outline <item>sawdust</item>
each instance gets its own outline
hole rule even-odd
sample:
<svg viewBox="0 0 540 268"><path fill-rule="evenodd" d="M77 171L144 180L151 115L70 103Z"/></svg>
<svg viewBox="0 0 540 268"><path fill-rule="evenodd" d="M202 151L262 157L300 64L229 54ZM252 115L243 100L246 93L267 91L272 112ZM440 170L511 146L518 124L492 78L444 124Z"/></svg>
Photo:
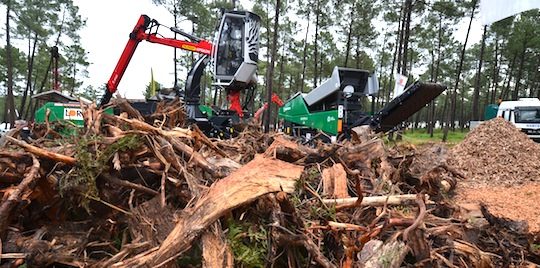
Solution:
<svg viewBox="0 0 540 268"><path fill-rule="evenodd" d="M529 183L525 185L509 187L503 186L494 186L475 188L467 188L466 183L458 188L457 194L455 199L461 205L485 203L491 213L499 217L504 217L516 221L527 221L530 232L540 232L540 210L538 204L540 204L540 183Z"/></svg>
<svg viewBox="0 0 540 268"><path fill-rule="evenodd" d="M464 173L467 179L467 183L470 187L495 186L512 186L521 185L529 182L540 181L540 145L530 139L511 124L501 118L495 118L480 125L469 133L461 143L452 148L448 162Z"/></svg>
<svg viewBox="0 0 540 268"><path fill-rule="evenodd" d="M510 123L501 118L495 118L480 125L469 133L463 141L451 149L448 159L448 163L465 174L466 179L459 182L455 200L461 205L478 204L482 203L486 205L491 213L497 216L506 218L516 221L527 221L530 232L540 232L540 211L538 207L540 200L540 145L530 139Z"/></svg>

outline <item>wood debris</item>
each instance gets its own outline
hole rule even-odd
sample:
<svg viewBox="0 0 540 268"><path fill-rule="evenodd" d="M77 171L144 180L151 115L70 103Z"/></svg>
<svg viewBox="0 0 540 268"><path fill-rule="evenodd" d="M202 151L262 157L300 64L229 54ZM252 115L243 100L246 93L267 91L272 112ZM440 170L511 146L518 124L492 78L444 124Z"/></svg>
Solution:
<svg viewBox="0 0 540 268"><path fill-rule="evenodd" d="M540 254L534 247L535 239L525 228L520 228L483 210L484 225L471 225L447 199L461 178L460 171L445 165L445 161L433 162L424 150L389 148L378 138L364 138L332 144L302 145L281 134L263 134L255 126L247 126L239 136L229 140L208 139L198 128L188 126L179 102L158 105L158 112L146 118L121 99L116 106L124 113L110 116L90 104L84 111L86 127L62 132L49 122L41 129L50 129L27 143L14 138L6 138L0 157L0 232L2 241L0 265L7 267L54 267L311 267L462 267L466 264L481 267L503 267L539 264ZM52 135L53 131L75 135Z"/></svg>

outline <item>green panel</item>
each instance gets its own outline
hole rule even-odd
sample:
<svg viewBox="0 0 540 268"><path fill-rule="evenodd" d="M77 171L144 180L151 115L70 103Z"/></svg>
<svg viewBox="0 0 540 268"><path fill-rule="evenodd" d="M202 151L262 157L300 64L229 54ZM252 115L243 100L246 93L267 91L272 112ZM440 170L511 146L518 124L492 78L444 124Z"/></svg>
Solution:
<svg viewBox="0 0 540 268"><path fill-rule="evenodd" d="M37 110L35 113L35 121L38 123L44 123L45 121L46 110L49 109L50 111L49 121L54 121L63 120L64 107L62 106L56 105L52 102L48 102Z"/></svg>
<svg viewBox="0 0 540 268"><path fill-rule="evenodd" d="M494 104L490 104L485 107L484 116L484 120L489 120L494 118L497 116L498 106L499 105Z"/></svg>
<svg viewBox="0 0 540 268"><path fill-rule="evenodd" d="M286 114L289 116L301 115L305 115L309 113L308 109L304 100L302 96L300 94L295 97L284 104L279 110L279 114L280 116Z"/></svg>
<svg viewBox="0 0 540 268"><path fill-rule="evenodd" d="M209 117L209 118L213 116L213 111L211 107L206 105L199 105L199 107L200 111L208 117Z"/></svg>
<svg viewBox="0 0 540 268"><path fill-rule="evenodd" d="M79 103L60 103L48 102L37 110L35 114L35 121L38 123L44 123L47 109L51 110L50 111L49 120L51 122L64 120L69 121L76 125L81 127L84 126L84 122L81 109ZM113 114L113 109L108 107L105 111L106 114Z"/></svg>
<svg viewBox="0 0 540 268"><path fill-rule="evenodd" d="M310 113L302 115L297 115L281 114L280 112L280 117L287 121L306 126L314 129L318 129L329 134L334 135L338 134L338 110L331 110L329 111L320 112L314 113Z"/></svg>
<svg viewBox="0 0 540 268"><path fill-rule="evenodd" d="M310 113L302 96L300 94L295 97L283 105L279 110L279 118L284 120L290 122L320 130L329 134L334 135L338 134L338 110L321 111L323 112Z"/></svg>

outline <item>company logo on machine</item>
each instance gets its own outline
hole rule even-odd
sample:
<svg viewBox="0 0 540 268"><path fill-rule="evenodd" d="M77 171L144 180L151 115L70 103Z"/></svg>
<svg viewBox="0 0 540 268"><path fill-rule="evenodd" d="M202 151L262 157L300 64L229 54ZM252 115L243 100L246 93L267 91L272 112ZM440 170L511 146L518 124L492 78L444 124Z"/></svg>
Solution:
<svg viewBox="0 0 540 268"><path fill-rule="evenodd" d="M64 108L64 119L69 120L84 120L83 116L82 111L81 109L73 108Z"/></svg>
<svg viewBox="0 0 540 268"><path fill-rule="evenodd" d="M536 129L540 128L540 124L526 124L526 127L529 128Z"/></svg>
<svg viewBox="0 0 540 268"><path fill-rule="evenodd" d="M283 111L286 112L292 109L292 107L288 106L287 106L283 108Z"/></svg>
<svg viewBox="0 0 540 268"><path fill-rule="evenodd" d="M335 120L337 119L333 116L328 116L327 118L327 122L337 121Z"/></svg>

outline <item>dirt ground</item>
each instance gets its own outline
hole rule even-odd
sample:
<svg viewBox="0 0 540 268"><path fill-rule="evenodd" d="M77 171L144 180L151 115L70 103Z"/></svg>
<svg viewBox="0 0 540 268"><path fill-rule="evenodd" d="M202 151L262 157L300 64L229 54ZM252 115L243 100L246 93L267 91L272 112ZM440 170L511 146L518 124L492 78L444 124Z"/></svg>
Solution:
<svg viewBox="0 0 540 268"><path fill-rule="evenodd" d="M530 232L540 232L540 183L532 183L516 186L496 186L470 187L466 181L461 181L458 183L457 194L455 199L458 204L469 208L479 208L478 204L483 203L488 207L489 211L495 215L518 221L527 221Z"/></svg>

